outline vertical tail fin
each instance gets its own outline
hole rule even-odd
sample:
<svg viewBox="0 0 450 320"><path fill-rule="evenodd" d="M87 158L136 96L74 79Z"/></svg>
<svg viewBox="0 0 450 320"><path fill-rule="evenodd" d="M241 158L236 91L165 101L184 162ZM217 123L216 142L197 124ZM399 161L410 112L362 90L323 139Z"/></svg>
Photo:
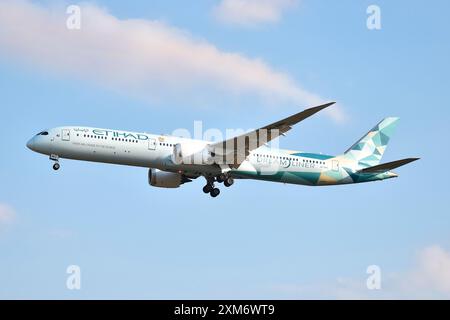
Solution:
<svg viewBox="0 0 450 320"><path fill-rule="evenodd" d="M360 165L365 166L374 166L379 164L389 141L393 133L399 118L393 117L389 117L384 119L371 130L367 134L348 149L344 154L345 157L353 160L359 162Z"/></svg>

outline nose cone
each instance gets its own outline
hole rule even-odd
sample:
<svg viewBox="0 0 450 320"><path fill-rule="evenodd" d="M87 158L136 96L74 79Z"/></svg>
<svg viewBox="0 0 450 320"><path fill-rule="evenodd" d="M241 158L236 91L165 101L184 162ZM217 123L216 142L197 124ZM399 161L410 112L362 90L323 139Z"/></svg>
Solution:
<svg viewBox="0 0 450 320"><path fill-rule="evenodd" d="M36 135L29 140L26 145L29 149L35 152L43 154L48 154L51 146L51 143L52 139L50 139L48 131L44 131Z"/></svg>
<svg viewBox="0 0 450 320"><path fill-rule="evenodd" d="M33 138L29 140L26 145L30 150L35 151L35 143L34 138Z"/></svg>
<svg viewBox="0 0 450 320"><path fill-rule="evenodd" d="M42 151L42 142L40 138L35 136L28 141L26 145L29 149L35 152L41 153Z"/></svg>

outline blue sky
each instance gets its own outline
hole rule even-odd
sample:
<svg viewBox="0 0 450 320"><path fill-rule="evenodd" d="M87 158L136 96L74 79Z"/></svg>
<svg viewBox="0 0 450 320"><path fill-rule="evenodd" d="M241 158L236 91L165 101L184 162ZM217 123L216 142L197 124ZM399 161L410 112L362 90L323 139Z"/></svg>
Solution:
<svg viewBox="0 0 450 320"><path fill-rule="evenodd" d="M219 19L220 1L197 1L188 7L182 1L98 1L81 4L87 22L78 35L65 40L55 26L66 19L65 8L72 2L46 1L5 1L0 13L0 71L1 114L0 203L0 298L166 298L170 299L227 298L450 298L450 214L447 203L449 174L444 160L448 158L450 63L448 1L428 3L421 1L304 1L273 1L274 18L245 16L246 24ZM39 130L62 125L82 125L167 134L178 128L192 129L194 120L202 120L204 128L251 128L270 123L306 107L315 100L337 100L339 113L314 116L296 127L280 143L281 148L339 154L385 116L398 116L402 119L383 159L389 161L411 156L422 157L420 161L397 170L401 178L368 184L320 188L240 180L214 200L202 193L203 179L169 191L148 186L146 169L63 160L60 172L52 172L50 160L25 148L26 141ZM152 33L172 45L182 44L169 64L160 63L173 52L159 56L144 36ZM365 289L366 267L375 264L382 269L382 290L372 291ZM66 289L67 265L79 265L82 271L82 290ZM381 8L382 30L366 29L366 8L373 3ZM98 18L110 22L120 35L116 43L95 28ZM50 20L44 36L42 24L35 24L41 16ZM122 47L120 42L134 36L141 40Z"/></svg>

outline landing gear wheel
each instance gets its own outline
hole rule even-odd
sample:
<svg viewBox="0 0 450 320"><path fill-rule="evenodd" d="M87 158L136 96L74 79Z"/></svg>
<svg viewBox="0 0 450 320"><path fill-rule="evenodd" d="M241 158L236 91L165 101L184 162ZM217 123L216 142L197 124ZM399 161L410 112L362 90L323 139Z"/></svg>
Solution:
<svg viewBox="0 0 450 320"><path fill-rule="evenodd" d="M54 162L53 169L56 171L60 169L60 164L56 162L55 164Z"/></svg>
<svg viewBox="0 0 450 320"><path fill-rule="evenodd" d="M209 184L208 184L203 187L203 191L206 195L206 193L210 193L213 189L213 186Z"/></svg>
<svg viewBox="0 0 450 320"><path fill-rule="evenodd" d="M217 182L221 183L225 181L227 178L228 177L224 174L222 173L218 176L217 177Z"/></svg>
<svg viewBox="0 0 450 320"><path fill-rule="evenodd" d="M234 179L230 177L229 177L224 181L224 185L227 187L231 187L229 186L233 185L234 181Z"/></svg>
<svg viewBox="0 0 450 320"><path fill-rule="evenodd" d="M220 190L217 188L213 188L215 189L212 189L210 193L211 197L215 197L214 198L218 196L220 194Z"/></svg>

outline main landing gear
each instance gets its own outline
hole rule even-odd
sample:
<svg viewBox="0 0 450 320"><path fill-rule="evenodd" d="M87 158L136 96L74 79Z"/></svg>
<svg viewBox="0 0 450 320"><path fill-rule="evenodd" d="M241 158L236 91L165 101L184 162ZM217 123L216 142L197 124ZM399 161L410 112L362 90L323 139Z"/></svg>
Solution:
<svg viewBox="0 0 450 320"><path fill-rule="evenodd" d="M50 154L50 160L54 161L53 168L56 171L60 169L59 159L58 155L56 155L52 154L51 156Z"/></svg>
<svg viewBox="0 0 450 320"><path fill-rule="evenodd" d="M221 173L220 175L216 177L217 182L222 183L227 187L229 187L234 184L234 179L230 176L224 173Z"/></svg>
<svg viewBox="0 0 450 320"><path fill-rule="evenodd" d="M215 198L216 197L220 194L220 190L214 186L214 178L207 178L207 184L203 187L203 191L204 193L208 193L213 197Z"/></svg>
<svg viewBox="0 0 450 320"><path fill-rule="evenodd" d="M207 180L207 184L203 187L203 191L205 194L209 193L213 198L217 197L220 193L220 189L219 189L214 186L214 182L223 183L225 187L229 187L234 184L234 180L232 177L222 173L219 176L215 177L210 177L206 178Z"/></svg>
<svg viewBox="0 0 450 320"><path fill-rule="evenodd" d="M225 188L226 187L230 187L232 184L233 186L234 180L232 177L227 177L224 181Z"/></svg>

